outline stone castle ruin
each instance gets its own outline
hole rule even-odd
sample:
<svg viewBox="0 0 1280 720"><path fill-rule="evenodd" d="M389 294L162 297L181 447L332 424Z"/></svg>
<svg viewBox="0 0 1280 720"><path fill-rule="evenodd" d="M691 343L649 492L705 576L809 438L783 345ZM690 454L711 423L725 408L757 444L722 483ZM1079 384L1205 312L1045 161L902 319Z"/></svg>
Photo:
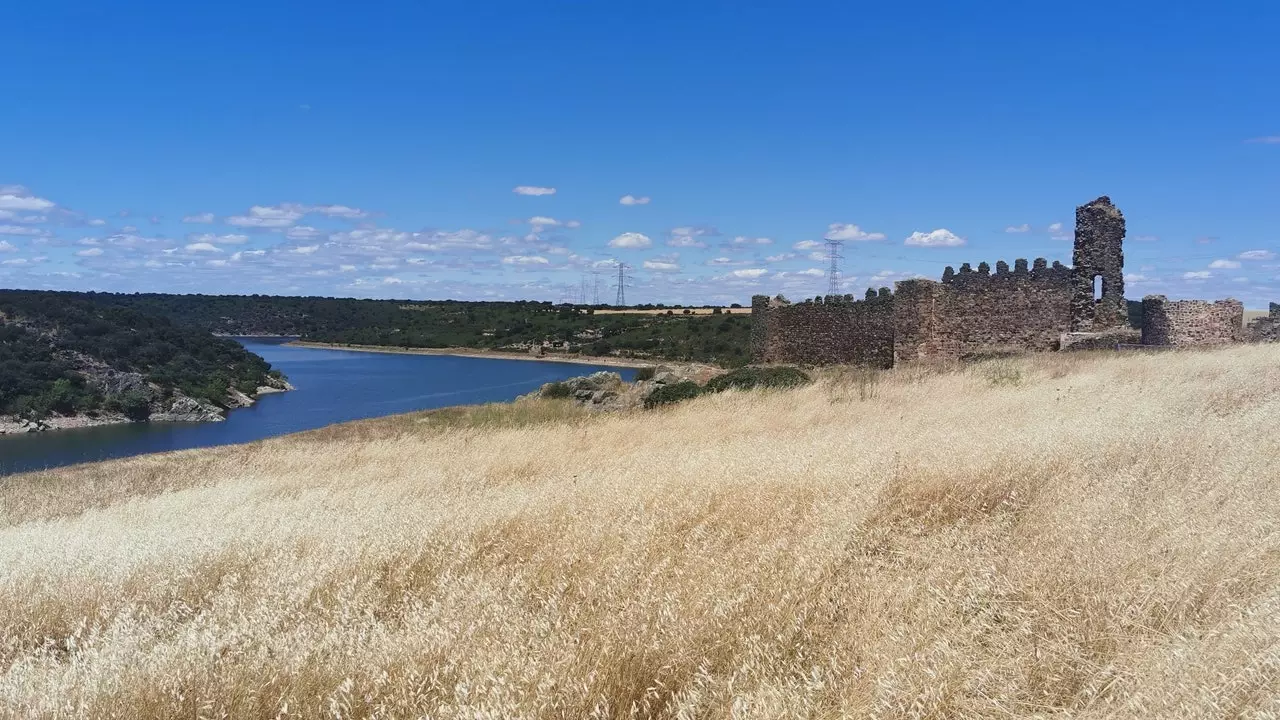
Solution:
<svg viewBox="0 0 1280 720"><path fill-rule="evenodd" d="M1077 208L1072 268L1040 258L1031 263L1019 258L1011 269L1006 262L996 262L994 273L985 261L975 269L965 262L958 272L947 266L940 281L918 279L897 282L895 292L868 290L864 300L848 296L830 296L793 304L779 298L753 296L751 348L755 363L860 364L887 367L906 362L961 359L995 351L1013 351L1106 348L1124 344L1175 346L1221 343L1280 333L1280 306L1272 305L1270 325L1257 320L1246 333L1242 327L1243 307L1238 301L1169 301L1162 296L1149 296L1143 300L1143 326L1140 331L1130 326L1123 279L1125 222L1122 212L1105 196Z"/></svg>

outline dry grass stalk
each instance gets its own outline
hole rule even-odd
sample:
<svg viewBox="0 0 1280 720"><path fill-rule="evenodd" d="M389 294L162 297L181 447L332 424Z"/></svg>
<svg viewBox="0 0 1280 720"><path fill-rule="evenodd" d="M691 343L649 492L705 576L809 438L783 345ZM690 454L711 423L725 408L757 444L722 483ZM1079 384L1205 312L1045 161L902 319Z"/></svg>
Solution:
<svg viewBox="0 0 1280 720"><path fill-rule="evenodd" d="M1273 717L1280 713L1280 364L1275 347L1235 347L1207 353L1022 358L958 373L912 369L865 376L836 374L795 392L715 394L663 412L583 417L564 406L469 409L372 421L238 447L189 451L0 479L0 713L12 717L403 717L466 718L701 717Z"/></svg>

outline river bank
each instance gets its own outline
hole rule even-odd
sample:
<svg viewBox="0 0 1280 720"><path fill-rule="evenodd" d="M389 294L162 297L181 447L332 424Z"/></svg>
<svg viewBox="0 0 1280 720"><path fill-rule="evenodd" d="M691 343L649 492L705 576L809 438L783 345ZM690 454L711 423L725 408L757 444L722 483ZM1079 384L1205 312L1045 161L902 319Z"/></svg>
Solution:
<svg viewBox="0 0 1280 720"><path fill-rule="evenodd" d="M330 343L296 340L282 344L286 347L291 347L405 355L442 356L525 361L613 367L627 369L654 368L666 368L701 383L724 372L724 368L710 364L680 361L621 358L610 356L570 355L551 355L537 356L530 354L505 352L472 348L403 348L384 346Z"/></svg>
<svg viewBox="0 0 1280 720"><path fill-rule="evenodd" d="M549 355L537 356L526 353L513 353L473 348L405 348L385 346L315 342L313 341L294 340L283 344L288 347L295 347L395 354L431 355L544 362L571 363L576 364L630 368L655 367L662 365L671 365L676 363L606 356L574 355Z"/></svg>
<svg viewBox="0 0 1280 720"><path fill-rule="evenodd" d="M262 396L294 390L293 386L286 381L281 381L281 386L262 385L257 388L253 397L233 388L229 388L227 400L228 406L225 410L210 403L179 394L167 403L167 407L157 408L144 420L137 420L118 412L79 413L70 415L55 415L35 420L29 420L7 415L0 415L0 436L25 434L146 422L200 423L225 421L227 413L233 410L253 406Z"/></svg>

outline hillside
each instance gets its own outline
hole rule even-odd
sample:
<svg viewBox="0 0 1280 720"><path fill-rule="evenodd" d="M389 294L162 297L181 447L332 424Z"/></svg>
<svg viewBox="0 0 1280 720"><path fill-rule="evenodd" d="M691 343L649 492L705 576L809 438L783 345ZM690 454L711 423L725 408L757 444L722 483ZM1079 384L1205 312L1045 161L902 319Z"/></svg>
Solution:
<svg viewBox="0 0 1280 720"><path fill-rule="evenodd" d="M469 348L527 353L531 345L545 345L548 353L573 353L714 363L725 366L739 366L748 362L749 314L695 314L680 307L635 306L661 314L595 313L598 308L528 301L498 302L363 300L346 298L87 293L74 295L169 318L174 322L216 333L235 335L295 335L312 342L416 348Z"/></svg>
<svg viewBox="0 0 1280 720"><path fill-rule="evenodd" d="M813 386L777 393L722 392L659 411L589 416L550 401L366 421L248 445L151 456L0 479L0 706L14 717L642 717L1025 717L1126 718L1275 717L1280 711L1280 438L1280 353L1275 346L1236 346L1212 352L1110 355L1070 354L999 360L959 370L832 371Z"/></svg>
<svg viewBox="0 0 1280 720"><path fill-rule="evenodd" d="M190 420L217 419L225 409L250 403L260 391L288 387L267 363L233 341L214 337L199 329L181 326L164 318L93 300L92 294L0 291L0 426L21 429L49 426L157 418Z"/></svg>

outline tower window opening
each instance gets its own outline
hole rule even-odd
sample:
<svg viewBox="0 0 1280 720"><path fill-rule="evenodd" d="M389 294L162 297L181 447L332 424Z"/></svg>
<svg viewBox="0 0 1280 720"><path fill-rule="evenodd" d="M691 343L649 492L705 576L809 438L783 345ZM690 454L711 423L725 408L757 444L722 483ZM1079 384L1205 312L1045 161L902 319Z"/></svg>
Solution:
<svg viewBox="0 0 1280 720"><path fill-rule="evenodd" d="M1099 301L1102 299L1104 288L1104 283L1102 275L1096 275L1093 279L1093 293L1095 301Z"/></svg>

